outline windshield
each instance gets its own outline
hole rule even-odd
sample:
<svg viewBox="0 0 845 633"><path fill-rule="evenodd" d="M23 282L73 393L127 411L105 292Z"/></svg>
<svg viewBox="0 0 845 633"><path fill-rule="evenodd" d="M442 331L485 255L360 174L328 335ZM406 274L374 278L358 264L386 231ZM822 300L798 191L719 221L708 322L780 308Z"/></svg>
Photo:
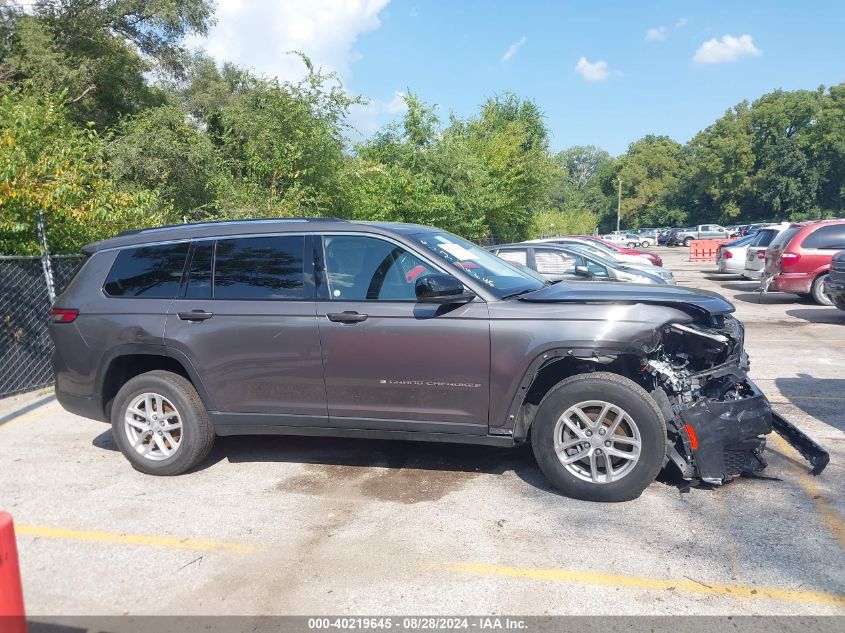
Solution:
<svg viewBox="0 0 845 633"><path fill-rule="evenodd" d="M751 244L751 246L758 246L765 247L769 245L778 233L777 229L760 229L755 235L754 240Z"/></svg>
<svg viewBox="0 0 845 633"><path fill-rule="evenodd" d="M499 298L518 293L540 289L546 284L545 279L520 267L516 267L475 245L452 234L432 231L408 236L423 247L452 266L473 277L483 284Z"/></svg>

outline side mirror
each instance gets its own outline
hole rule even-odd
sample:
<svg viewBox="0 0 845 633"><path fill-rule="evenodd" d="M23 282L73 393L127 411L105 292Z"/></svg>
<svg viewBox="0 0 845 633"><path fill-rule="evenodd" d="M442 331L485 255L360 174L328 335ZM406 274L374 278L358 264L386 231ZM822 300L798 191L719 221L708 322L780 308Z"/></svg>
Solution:
<svg viewBox="0 0 845 633"><path fill-rule="evenodd" d="M587 265L577 265L574 270L575 274L581 276L588 277L592 276Z"/></svg>
<svg viewBox="0 0 845 633"><path fill-rule="evenodd" d="M462 283L456 278L448 274L433 273L417 278L415 285L415 290L417 301L427 303L451 304L458 303L467 303L476 297L474 293L466 291Z"/></svg>

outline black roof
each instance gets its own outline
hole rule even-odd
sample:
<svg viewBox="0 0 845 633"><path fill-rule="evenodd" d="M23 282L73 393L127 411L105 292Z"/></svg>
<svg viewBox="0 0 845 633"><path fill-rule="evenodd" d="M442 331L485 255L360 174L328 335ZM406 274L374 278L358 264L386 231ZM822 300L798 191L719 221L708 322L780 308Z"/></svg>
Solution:
<svg viewBox="0 0 845 633"><path fill-rule="evenodd" d="M433 229L422 225L384 222L358 222L332 217L320 217L314 218L305 217L301 218L265 218L238 220L227 220L180 224L134 230L122 232L115 237L87 245L82 250L86 253L91 254L101 250L154 243L177 241L193 239L286 232L311 231L354 231L366 227L376 233L393 234L412 234Z"/></svg>

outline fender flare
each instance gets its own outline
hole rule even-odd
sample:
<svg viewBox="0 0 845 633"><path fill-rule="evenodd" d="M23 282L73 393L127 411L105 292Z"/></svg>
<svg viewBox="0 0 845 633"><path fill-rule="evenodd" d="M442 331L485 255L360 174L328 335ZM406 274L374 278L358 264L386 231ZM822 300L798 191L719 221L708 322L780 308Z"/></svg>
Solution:
<svg viewBox="0 0 845 633"><path fill-rule="evenodd" d="M159 356L171 358L176 361L183 367L198 393L203 404L207 411L214 411L213 402L204 386L198 373L187 355L179 350L161 345L149 343L126 343L111 348L104 356L97 372L95 394L100 403L100 407L104 410L106 404L103 400L103 389L107 374L114 361L121 357L135 355Z"/></svg>
<svg viewBox="0 0 845 633"><path fill-rule="evenodd" d="M596 359L600 357L617 356L624 354L643 354L642 350L635 347L621 348L618 344L609 344L597 343L595 347L588 348L578 347L552 347L538 354L527 367L519 384L511 399L510 405L507 411L505 424L502 428L513 432L518 421L519 413L526 395L542 368L561 359L572 359L587 360Z"/></svg>

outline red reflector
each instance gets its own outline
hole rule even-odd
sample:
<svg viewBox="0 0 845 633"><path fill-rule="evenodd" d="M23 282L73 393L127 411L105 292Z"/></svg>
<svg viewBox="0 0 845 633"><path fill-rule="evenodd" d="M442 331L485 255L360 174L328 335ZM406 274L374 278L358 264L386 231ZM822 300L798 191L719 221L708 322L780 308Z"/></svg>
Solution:
<svg viewBox="0 0 845 633"><path fill-rule="evenodd" d="M699 446L699 442L697 436L693 427L689 424L685 424L683 427L689 437L690 445L693 451L697 450Z"/></svg>
<svg viewBox="0 0 845 633"><path fill-rule="evenodd" d="M733 255L731 251L726 251L728 250L724 251L723 252L723 257L724 259L728 259L733 258Z"/></svg>
<svg viewBox="0 0 845 633"><path fill-rule="evenodd" d="M76 319L79 313L79 310L73 309L51 308L49 315L51 321L55 323L71 323Z"/></svg>

